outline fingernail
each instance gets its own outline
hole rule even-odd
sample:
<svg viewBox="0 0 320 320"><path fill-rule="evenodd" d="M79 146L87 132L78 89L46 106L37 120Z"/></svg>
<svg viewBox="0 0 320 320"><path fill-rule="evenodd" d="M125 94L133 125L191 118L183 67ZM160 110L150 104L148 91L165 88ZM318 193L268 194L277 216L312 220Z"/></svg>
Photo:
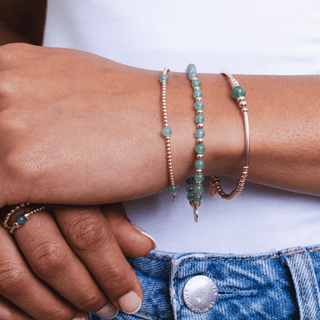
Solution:
<svg viewBox="0 0 320 320"><path fill-rule="evenodd" d="M146 232L140 228L136 226L132 226L135 228L141 233L146 236L153 242L153 246L152 250L154 250L156 247L156 242L154 238Z"/></svg>
<svg viewBox="0 0 320 320"><path fill-rule="evenodd" d="M141 305L141 300L137 294L133 291L130 291L130 292L121 297L120 297L118 301L122 311L128 314L132 314L137 312L140 309Z"/></svg>
<svg viewBox="0 0 320 320"><path fill-rule="evenodd" d="M104 319L112 319L116 317L119 311L112 303L106 305L98 311L96 313L98 316Z"/></svg>

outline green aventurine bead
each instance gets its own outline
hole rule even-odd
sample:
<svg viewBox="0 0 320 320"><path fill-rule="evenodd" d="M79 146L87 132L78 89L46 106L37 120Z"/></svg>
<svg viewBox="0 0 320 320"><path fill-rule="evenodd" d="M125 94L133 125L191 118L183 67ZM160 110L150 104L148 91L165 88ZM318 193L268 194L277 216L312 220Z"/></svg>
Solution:
<svg viewBox="0 0 320 320"><path fill-rule="evenodd" d="M168 188L168 190L169 192L174 194L177 193L178 189L178 187L176 184L173 186L170 185Z"/></svg>
<svg viewBox="0 0 320 320"><path fill-rule="evenodd" d="M195 136L199 139L203 138L205 135L205 131L202 129L197 129L195 133Z"/></svg>
<svg viewBox="0 0 320 320"><path fill-rule="evenodd" d="M166 84L167 82L168 84L169 78L167 75L163 74L161 76L160 74L159 80L161 84L163 80L166 80Z"/></svg>
<svg viewBox="0 0 320 320"><path fill-rule="evenodd" d="M204 103L201 101L196 101L194 105L194 108L197 110L202 110L204 107Z"/></svg>
<svg viewBox="0 0 320 320"><path fill-rule="evenodd" d="M238 97L245 96L246 94L246 89L245 91L244 87L240 86L235 86L232 90L232 97L235 99L240 98Z"/></svg>
<svg viewBox="0 0 320 320"><path fill-rule="evenodd" d="M201 81L198 79L196 79L192 81L192 86L193 88L197 87L201 87Z"/></svg>
<svg viewBox="0 0 320 320"><path fill-rule="evenodd" d="M189 192L191 190L193 190L193 184L187 184L186 187L186 191Z"/></svg>
<svg viewBox="0 0 320 320"><path fill-rule="evenodd" d="M16 219L17 224L19 225L23 225L26 221L26 219L24 215L19 215Z"/></svg>
<svg viewBox="0 0 320 320"><path fill-rule="evenodd" d="M205 165L205 163L202 159L198 159L195 161L195 165L196 169L203 169Z"/></svg>
<svg viewBox="0 0 320 320"><path fill-rule="evenodd" d="M186 69L186 73L189 73L192 69L195 70L196 70L196 66L193 64L189 64Z"/></svg>
<svg viewBox="0 0 320 320"><path fill-rule="evenodd" d="M195 148L195 151L199 154L203 154L205 151L205 146L202 144L197 144Z"/></svg>
<svg viewBox="0 0 320 320"><path fill-rule="evenodd" d="M196 182L203 182L204 180L204 174L202 173L200 174L195 174L195 176L194 177Z"/></svg>
<svg viewBox="0 0 320 320"><path fill-rule="evenodd" d="M202 199L202 195L195 195L194 194L193 199L195 202L200 202Z"/></svg>
<svg viewBox="0 0 320 320"><path fill-rule="evenodd" d="M194 195L194 192L188 192L187 197L188 200L192 199Z"/></svg>
<svg viewBox="0 0 320 320"><path fill-rule="evenodd" d="M203 94L201 90L194 90L193 95L194 98L197 98L202 97Z"/></svg>
<svg viewBox="0 0 320 320"><path fill-rule="evenodd" d="M196 71L192 71L188 73L190 74L188 76L191 81L193 78L197 78L198 76L197 72Z"/></svg>
<svg viewBox="0 0 320 320"><path fill-rule="evenodd" d="M203 186L201 185L197 186L199 185L195 185L194 188L194 193L197 194L201 194L203 191Z"/></svg>
<svg viewBox="0 0 320 320"><path fill-rule="evenodd" d="M195 117L195 122L199 124L199 123L203 123L205 121L205 117L201 114L197 114Z"/></svg>
<svg viewBox="0 0 320 320"><path fill-rule="evenodd" d="M162 132L163 136L167 137L171 135L172 131L173 130L169 127L164 127L162 130Z"/></svg>

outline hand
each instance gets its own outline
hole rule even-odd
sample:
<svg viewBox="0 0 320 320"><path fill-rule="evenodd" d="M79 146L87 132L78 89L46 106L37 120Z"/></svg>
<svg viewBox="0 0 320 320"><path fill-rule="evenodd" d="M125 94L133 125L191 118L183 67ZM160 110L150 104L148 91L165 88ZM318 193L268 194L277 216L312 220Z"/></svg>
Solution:
<svg viewBox="0 0 320 320"><path fill-rule="evenodd" d="M121 203L100 207L96 206L86 207L64 206L54 206L52 215L45 211L37 213L19 229L15 230L12 237L6 229L0 228L1 249L0 254L0 314L6 314L2 319L66 319L81 318L88 319L87 311L95 313L106 319L115 315L117 309L129 312L135 311L139 306L143 296L142 289L136 276L123 254L133 257L145 256L154 247L154 243L129 223Z"/></svg>

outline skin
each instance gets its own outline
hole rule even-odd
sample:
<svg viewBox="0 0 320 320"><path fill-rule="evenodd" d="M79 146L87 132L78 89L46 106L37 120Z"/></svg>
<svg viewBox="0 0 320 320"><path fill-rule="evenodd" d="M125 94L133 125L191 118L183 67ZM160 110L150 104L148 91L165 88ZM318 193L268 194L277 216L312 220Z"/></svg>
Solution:
<svg viewBox="0 0 320 320"><path fill-rule="evenodd" d="M25 226L15 232L15 238L30 266L25 264L16 244L3 228L0 234L1 240L9 249L1 256L1 261L14 261L8 267L12 274L24 274L19 287L10 285L18 280L12 277L0 279L1 305L8 306L6 298L15 302L21 309L7 312L25 312L37 320L40 315L55 317L54 310L42 310L34 292L25 292L20 296L15 296L18 290L40 290L55 308L63 312L61 319L82 315L81 310L98 310L110 300L119 308L119 297L132 289L142 296L141 290L134 275L126 265L121 252L131 253L130 236L144 237L126 221L121 207L107 207L87 206L121 201L159 192L167 187L165 143L161 133L162 125L159 76L161 72L133 68L84 52L64 49L44 48L14 43L0 48L0 94L1 106L0 129L1 138L0 159L0 207L28 201L35 203L53 203L68 205L54 208L54 221L48 213L35 215ZM293 191L316 195L320 194L319 129L320 112L318 108L320 79L316 76L234 76L246 88L250 122L251 154L249 179L259 183ZM200 74L205 102L205 174L237 176L241 170L244 136L241 114L230 94L231 88L227 78L221 75ZM177 183L193 175L195 158L194 117L193 100L189 81L185 74L169 73L167 100L171 126L176 135L172 135L172 155L175 163L180 163L174 169ZM81 221L93 221L92 226L103 226L94 232L88 247L81 246L81 240L87 233L86 227L78 230L73 225L81 226ZM63 278L61 281L48 271L35 252L37 248L43 252L60 253L46 258ZM118 267L114 277L129 274L124 286L115 287L108 282L113 265ZM85 257L93 253L92 260L102 264L101 256L106 255L103 266L109 273L104 273ZM80 287L68 266L76 267L84 276ZM102 239L113 244L103 252L92 244ZM146 249L134 256L144 255L153 247L151 241L146 238ZM96 290L94 303L85 305L91 299L82 295ZM68 302L53 294L52 287L65 296ZM46 247L49 238L55 240L50 248ZM34 241L35 229L41 241ZM90 270L92 277L85 273L84 265ZM24 245L24 241L30 242L32 250ZM66 241L63 243L57 222ZM75 290L83 290L79 296L75 295ZM58 263L57 256L66 258ZM73 205L86 205L82 209ZM15 288L8 294L10 287ZM2 267L2 275L6 269Z"/></svg>

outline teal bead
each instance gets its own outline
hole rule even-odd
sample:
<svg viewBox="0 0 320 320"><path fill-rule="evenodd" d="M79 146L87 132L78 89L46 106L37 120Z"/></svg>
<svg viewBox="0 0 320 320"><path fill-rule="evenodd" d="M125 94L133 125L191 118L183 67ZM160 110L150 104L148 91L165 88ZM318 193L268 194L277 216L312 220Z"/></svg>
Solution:
<svg viewBox="0 0 320 320"><path fill-rule="evenodd" d="M19 215L16 219L17 224L19 225L23 225L26 221L26 219L24 215Z"/></svg>
<svg viewBox="0 0 320 320"><path fill-rule="evenodd" d="M202 195L195 195L194 194L193 199L195 202L200 202L202 199Z"/></svg>
<svg viewBox="0 0 320 320"><path fill-rule="evenodd" d="M198 98L202 97L203 94L201 90L194 90L193 95L194 98Z"/></svg>
<svg viewBox="0 0 320 320"><path fill-rule="evenodd" d="M178 187L176 184L173 186L170 185L168 188L168 190L169 192L174 194L177 193L178 189Z"/></svg>
<svg viewBox="0 0 320 320"><path fill-rule="evenodd" d="M232 97L235 99L240 98L238 97L244 96L246 95L246 91L244 87L240 86L235 86L232 90Z"/></svg>
<svg viewBox="0 0 320 320"><path fill-rule="evenodd" d="M199 154L203 154L205 151L205 146L202 144L197 144L195 148L195 151Z"/></svg>
<svg viewBox="0 0 320 320"><path fill-rule="evenodd" d="M203 186L201 185L197 186L199 185L195 185L194 188L194 193L197 194L201 194L203 191Z"/></svg>
<svg viewBox="0 0 320 320"><path fill-rule="evenodd" d="M200 174L195 174L195 176L194 177L196 182L203 182L204 180L204 174L202 173Z"/></svg>
<svg viewBox="0 0 320 320"><path fill-rule="evenodd" d="M194 192L188 192L187 197L188 200L192 199L194 195Z"/></svg>
<svg viewBox="0 0 320 320"><path fill-rule="evenodd" d="M187 193L188 192L191 190L193 190L193 184L187 184L186 189Z"/></svg>
<svg viewBox="0 0 320 320"><path fill-rule="evenodd" d="M172 134L172 129L169 127L164 127L162 130L162 132L163 136L168 137Z"/></svg>
<svg viewBox="0 0 320 320"><path fill-rule="evenodd" d="M195 165L196 169L203 169L205 165L205 163L202 159L198 159L195 161Z"/></svg>
<svg viewBox="0 0 320 320"><path fill-rule="evenodd" d="M203 123L205 121L205 117L201 114L197 114L195 118L195 122L199 124L199 123Z"/></svg>
<svg viewBox="0 0 320 320"><path fill-rule="evenodd" d="M205 135L205 131L202 129L197 129L195 133L195 136L199 139L203 138Z"/></svg>
<svg viewBox="0 0 320 320"><path fill-rule="evenodd" d="M193 78L197 78L198 76L197 72L196 71L192 71L190 72L189 73L189 79L192 80Z"/></svg>
<svg viewBox="0 0 320 320"><path fill-rule="evenodd" d="M202 110L204 107L204 103L201 101L196 101L194 105L194 108L197 110Z"/></svg>
<svg viewBox="0 0 320 320"><path fill-rule="evenodd" d="M189 73L192 69L196 71L196 66L193 64L189 64L186 69L186 73Z"/></svg>
<svg viewBox="0 0 320 320"><path fill-rule="evenodd" d="M166 84L167 82L168 84L169 78L167 75L163 74L161 76L160 74L159 80L161 84L163 80L166 80Z"/></svg>
<svg viewBox="0 0 320 320"><path fill-rule="evenodd" d="M197 87L201 87L201 81L198 79L196 79L192 81L192 86L193 88Z"/></svg>

